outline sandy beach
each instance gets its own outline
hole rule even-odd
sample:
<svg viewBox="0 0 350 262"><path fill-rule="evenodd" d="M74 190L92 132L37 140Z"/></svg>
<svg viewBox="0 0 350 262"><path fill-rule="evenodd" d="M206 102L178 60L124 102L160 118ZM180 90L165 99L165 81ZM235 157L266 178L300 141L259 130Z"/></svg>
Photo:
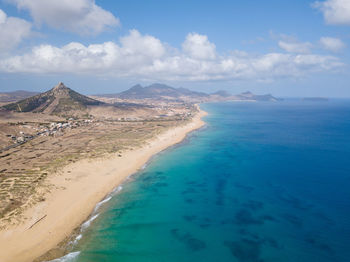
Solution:
<svg viewBox="0 0 350 262"><path fill-rule="evenodd" d="M102 200L105 196L124 181L127 177L136 172L154 155L167 148L182 141L188 133L203 126L204 122L200 118L207 114L203 111L201 111L194 116L192 121L184 125L169 130L159 135L155 138L149 141L142 147L124 152L121 156L115 154L103 159L85 159L66 166L59 173L51 175L48 179L48 183L55 186L45 197L45 200L26 210L24 214L25 219L24 222L16 226L7 227L5 230L0 231L0 262L30 262L54 248L67 237L89 217L97 203Z"/></svg>

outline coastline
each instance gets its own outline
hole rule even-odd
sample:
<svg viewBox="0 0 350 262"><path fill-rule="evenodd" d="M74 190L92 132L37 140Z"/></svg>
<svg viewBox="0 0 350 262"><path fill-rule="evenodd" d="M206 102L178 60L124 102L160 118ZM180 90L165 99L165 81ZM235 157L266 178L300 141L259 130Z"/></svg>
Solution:
<svg viewBox="0 0 350 262"><path fill-rule="evenodd" d="M207 113L201 110L193 117L192 121L184 125L168 130L149 141L140 148L135 149L125 152L120 158L117 153L106 159L85 159L64 167L59 174L52 175L47 182L55 186L46 197L45 201L39 203L25 211L24 215L27 219L22 223L17 226L7 228L4 230L0 231L0 261L5 262L30 262L54 248L65 239L90 216L97 204L116 187L123 183L127 177L138 171L154 155L177 143L181 142L186 136L190 132L200 128L205 124L201 119Z"/></svg>

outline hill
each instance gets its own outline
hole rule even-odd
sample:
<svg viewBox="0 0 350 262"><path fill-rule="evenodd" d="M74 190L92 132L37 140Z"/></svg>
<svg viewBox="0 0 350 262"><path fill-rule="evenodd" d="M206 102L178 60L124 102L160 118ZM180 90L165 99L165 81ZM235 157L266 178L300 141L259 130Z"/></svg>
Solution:
<svg viewBox="0 0 350 262"><path fill-rule="evenodd" d="M193 91L185 88L176 88L163 84L156 83L148 86L144 87L138 84L132 87L125 91L119 93L113 94L104 94L96 95L96 97L114 98L118 99L133 100L152 99L153 100L167 100L191 102L197 103L198 102L203 102L228 101L277 101L281 99L279 99L271 95L272 94L258 95L254 94L248 91L237 95L231 95L228 91L222 90L217 91L213 93L209 94L202 92Z"/></svg>
<svg viewBox="0 0 350 262"><path fill-rule="evenodd" d="M226 97L228 97L232 95L228 92L224 90L219 90L211 94L211 95L215 96Z"/></svg>
<svg viewBox="0 0 350 262"><path fill-rule="evenodd" d="M260 95L253 94L252 92L248 91L237 95L233 96L233 100L239 100L256 101L276 101L281 100L275 97L270 94Z"/></svg>
<svg viewBox="0 0 350 262"><path fill-rule="evenodd" d="M36 113L40 112L50 114L62 115L74 111L85 111L87 108L87 106L100 105L104 103L88 97L78 93L67 87L61 82L57 86L46 92L27 98L21 100L17 102L11 103L3 106L4 109L17 112L32 112Z"/></svg>
<svg viewBox="0 0 350 262"><path fill-rule="evenodd" d="M198 99L203 98L207 98L209 95L205 93L201 92L192 91L188 89L184 88L176 88L168 86L164 84L155 83L151 85L144 87L140 85L136 85L127 90L120 93L114 94L102 94L96 96L104 97L126 99L143 99L166 100L186 100L190 98L192 99L194 98Z"/></svg>

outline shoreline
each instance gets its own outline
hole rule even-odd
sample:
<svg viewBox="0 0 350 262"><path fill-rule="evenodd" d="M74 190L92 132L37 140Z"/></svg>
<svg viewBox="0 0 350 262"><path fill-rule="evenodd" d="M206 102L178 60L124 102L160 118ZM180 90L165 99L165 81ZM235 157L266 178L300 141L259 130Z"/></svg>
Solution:
<svg viewBox="0 0 350 262"><path fill-rule="evenodd" d="M47 182L55 186L46 197L45 201L39 203L24 212L25 221L17 226L12 226L0 231L0 262L30 262L42 256L56 247L67 238L88 219L98 203L130 176L142 168L153 156L170 147L183 141L187 134L202 127L205 123L201 118L208 113L200 110L189 123L168 130L147 142L140 148L124 152L121 157L116 154L104 159L84 159L65 166L59 174L53 174Z"/></svg>

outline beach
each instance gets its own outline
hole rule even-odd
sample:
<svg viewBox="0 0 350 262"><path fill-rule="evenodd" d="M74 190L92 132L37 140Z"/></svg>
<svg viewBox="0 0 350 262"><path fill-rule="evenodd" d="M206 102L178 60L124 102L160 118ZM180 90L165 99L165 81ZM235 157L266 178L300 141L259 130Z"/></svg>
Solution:
<svg viewBox="0 0 350 262"><path fill-rule="evenodd" d="M147 142L141 147L126 151L121 155L117 153L102 159L84 159L66 166L56 174L51 175L48 179L48 183L52 186L50 192L46 195L44 200L26 210L23 215L26 219L18 225L8 227L0 231L0 262L30 262L54 248L65 239L89 217L96 205L109 193L131 175L136 172L154 155L169 147L182 141L188 133L201 127L205 124L201 119L206 113L200 110L189 123L168 130Z"/></svg>

